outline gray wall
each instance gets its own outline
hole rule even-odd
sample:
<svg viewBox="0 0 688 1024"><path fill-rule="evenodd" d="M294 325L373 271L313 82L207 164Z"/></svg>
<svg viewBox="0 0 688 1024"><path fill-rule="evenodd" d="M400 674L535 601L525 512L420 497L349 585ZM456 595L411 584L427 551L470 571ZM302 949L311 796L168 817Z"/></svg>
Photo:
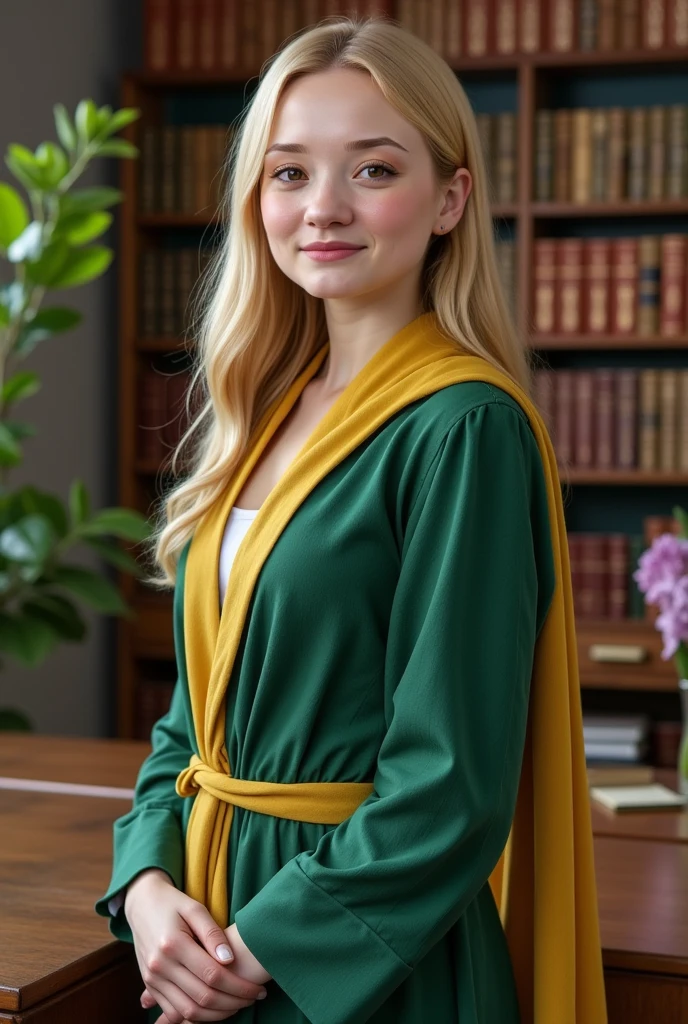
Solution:
<svg viewBox="0 0 688 1024"><path fill-rule="evenodd" d="M94 510L117 504L117 337L118 215L104 241L115 249L115 258L105 276L87 285L48 294L46 300L79 308L85 318L77 330L42 343L18 368L37 370L43 389L17 407L17 416L37 425L37 437L25 441L25 462L7 475L10 488L30 483L67 501L70 483L79 476L84 482ZM141 65L142 0L1 0L0 11L0 180L13 181L3 159L9 142L19 142L33 149L43 140L56 139L52 110L54 103L63 102L72 114L79 99L90 97L99 105L120 106L120 74ZM31 717L37 733L97 736L114 735L114 691L115 619L102 617L83 606L89 634L82 644L60 644L42 665L30 670L7 658L0 669L0 705L21 708ZM118 161L103 159L95 162L81 180L81 184L118 184ZM102 562L74 548L70 561L110 575Z"/></svg>

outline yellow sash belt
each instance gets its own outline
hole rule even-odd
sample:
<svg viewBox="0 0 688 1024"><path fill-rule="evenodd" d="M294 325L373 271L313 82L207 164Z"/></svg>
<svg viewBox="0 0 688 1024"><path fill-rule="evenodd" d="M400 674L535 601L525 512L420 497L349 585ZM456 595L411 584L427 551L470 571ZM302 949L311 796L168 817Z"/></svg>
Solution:
<svg viewBox="0 0 688 1024"><path fill-rule="evenodd" d="M507 844L490 880L512 957L523 1024L607 1024L589 801L583 739L573 599L563 506L555 452L540 413L519 385L479 357L463 354L455 342L441 335L434 313L425 313L409 323L379 349L336 400L261 507L235 555L220 616L218 582L220 552L226 520L238 494L269 441L327 355L328 342L320 348L281 399L276 400L257 425L243 459L223 495L198 522L187 556L184 587L184 638L187 676L198 752L177 778L177 793L195 798L186 833L185 892L206 906L223 929L228 924L227 858L234 805L289 819L336 824L346 819L373 790L369 782L282 783L234 779L226 752L225 696L255 584L264 562L291 517L321 479L398 410L420 398L459 381L481 380L501 388L513 397L527 414L541 454L545 477L556 578L555 594L535 647L528 726L515 814Z"/></svg>

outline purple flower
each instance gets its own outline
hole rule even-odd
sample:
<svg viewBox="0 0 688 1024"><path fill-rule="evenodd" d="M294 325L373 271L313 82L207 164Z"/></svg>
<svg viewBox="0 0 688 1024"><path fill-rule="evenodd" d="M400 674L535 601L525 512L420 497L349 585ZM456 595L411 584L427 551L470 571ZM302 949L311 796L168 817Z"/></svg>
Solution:
<svg viewBox="0 0 688 1024"><path fill-rule="evenodd" d="M642 553L638 561L639 568L633 573L633 578L637 583L641 592L645 594L645 603L659 605L662 610L671 603L673 593L679 581L688 575L688 538L682 538L670 533L665 533L655 539L649 549Z"/></svg>
<svg viewBox="0 0 688 1024"><path fill-rule="evenodd" d="M688 575L684 575L675 584L670 599L665 601L661 614L657 616L655 624L657 629L661 631L665 646L661 656L666 661L675 654L681 642L688 641Z"/></svg>

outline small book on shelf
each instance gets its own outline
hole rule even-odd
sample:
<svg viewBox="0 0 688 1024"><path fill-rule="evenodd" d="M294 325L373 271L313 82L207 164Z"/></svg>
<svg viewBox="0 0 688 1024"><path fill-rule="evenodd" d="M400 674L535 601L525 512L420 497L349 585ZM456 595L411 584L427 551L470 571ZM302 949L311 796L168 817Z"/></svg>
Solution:
<svg viewBox="0 0 688 1024"><path fill-rule="evenodd" d="M636 810L658 810L685 807L687 798L663 785L658 783L634 786L621 786L591 787L590 792L591 798L605 807L616 812L622 812Z"/></svg>
<svg viewBox="0 0 688 1024"><path fill-rule="evenodd" d="M623 763L614 763L598 764L592 763L587 766L588 785L601 787L610 786L616 787L621 786L637 786L652 783L654 779L654 770L652 766L646 765L630 765Z"/></svg>

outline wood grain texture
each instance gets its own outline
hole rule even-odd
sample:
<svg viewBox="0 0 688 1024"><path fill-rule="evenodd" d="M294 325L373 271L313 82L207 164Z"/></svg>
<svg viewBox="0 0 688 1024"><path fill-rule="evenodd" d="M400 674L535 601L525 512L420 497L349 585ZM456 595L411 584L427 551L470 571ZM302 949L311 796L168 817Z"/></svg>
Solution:
<svg viewBox="0 0 688 1024"><path fill-rule="evenodd" d="M45 735L30 733L0 732L0 776L27 779L35 779L105 786L133 788L140 766L152 748L148 742Z"/></svg>

